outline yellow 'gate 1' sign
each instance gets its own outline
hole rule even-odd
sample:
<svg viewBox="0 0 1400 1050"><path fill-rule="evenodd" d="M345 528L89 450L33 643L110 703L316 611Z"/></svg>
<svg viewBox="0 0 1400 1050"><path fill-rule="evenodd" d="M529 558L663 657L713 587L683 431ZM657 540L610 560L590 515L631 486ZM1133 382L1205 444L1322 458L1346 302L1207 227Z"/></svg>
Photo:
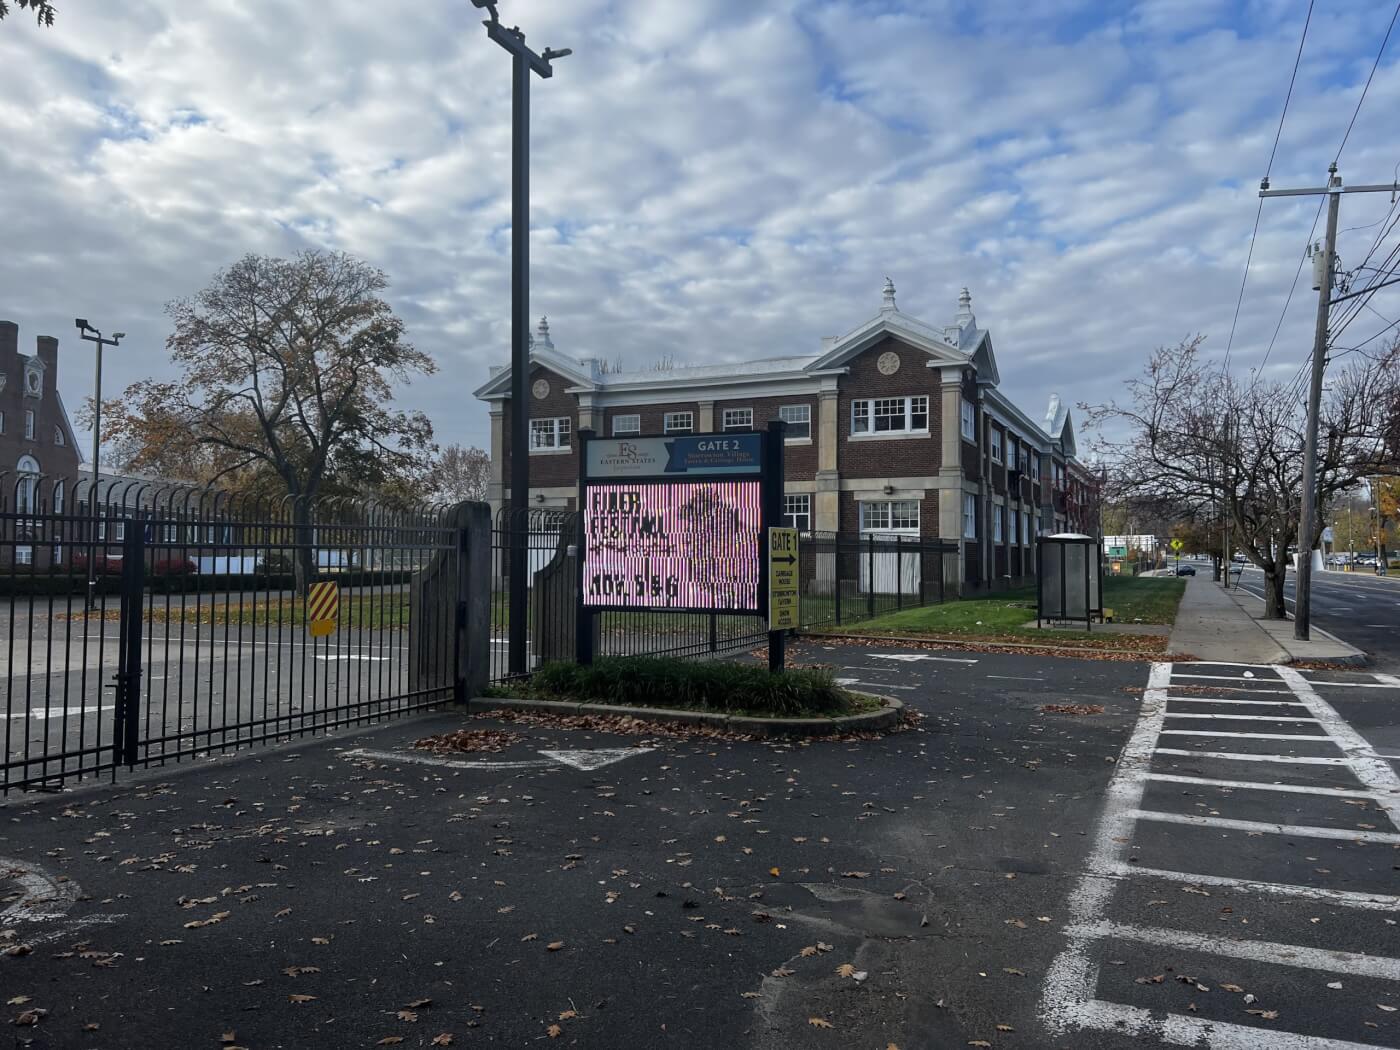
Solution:
<svg viewBox="0 0 1400 1050"><path fill-rule="evenodd" d="M799 588L798 529L773 527L769 529L768 561L769 577L768 581L769 629L773 631L798 628L799 624Z"/></svg>
<svg viewBox="0 0 1400 1050"><path fill-rule="evenodd" d="M307 616L310 635L317 638L328 636L336 630L338 615L338 584L334 582L320 582L310 585L307 601Z"/></svg>

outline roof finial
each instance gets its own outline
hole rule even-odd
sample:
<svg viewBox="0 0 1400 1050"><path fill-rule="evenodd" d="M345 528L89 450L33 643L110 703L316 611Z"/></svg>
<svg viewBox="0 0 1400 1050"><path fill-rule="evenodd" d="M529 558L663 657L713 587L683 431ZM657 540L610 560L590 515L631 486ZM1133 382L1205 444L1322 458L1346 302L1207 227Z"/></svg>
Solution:
<svg viewBox="0 0 1400 1050"><path fill-rule="evenodd" d="M882 310L887 310L892 311L897 309L895 300L896 290L891 278L886 275L883 291L883 299Z"/></svg>
<svg viewBox="0 0 1400 1050"><path fill-rule="evenodd" d="M538 326L538 330L535 340L536 344L553 350L553 345L548 324L547 315L542 315Z"/></svg>
<svg viewBox="0 0 1400 1050"><path fill-rule="evenodd" d="M975 321L971 306L971 297L969 289L964 285L959 296L959 309L956 320L959 327L964 327Z"/></svg>

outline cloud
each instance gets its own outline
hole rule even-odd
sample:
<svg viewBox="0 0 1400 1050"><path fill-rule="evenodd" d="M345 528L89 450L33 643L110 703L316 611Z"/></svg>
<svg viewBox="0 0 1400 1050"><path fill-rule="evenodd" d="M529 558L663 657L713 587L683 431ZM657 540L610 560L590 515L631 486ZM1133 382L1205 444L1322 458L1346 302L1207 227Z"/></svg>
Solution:
<svg viewBox="0 0 1400 1050"><path fill-rule="evenodd" d="M1300 10L1276 0L1230 8L1194 0L947 4L810 0L645 3L640 0L502 0L506 22L522 21L532 44L575 48L550 81L533 81L532 316L548 313L559 349L642 364L663 355L701 363L816 351L820 336L849 330L875 312L884 274L895 277L901 308L938 325L951 321L959 287L971 286L979 322L993 330L1005 389L1035 417L1053 388L1072 401L1110 398L1152 347L1201 330L1224 352L1264 173L1301 27ZM71 407L88 391L88 354L68 327L76 314L132 335L108 360L108 391L146 375L169 375L162 304L195 291L239 255L321 245L353 251L385 269L414 341L440 361L441 375L404 391L403 402L431 413L442 441L487 442L486 412L467 395L509 351L510 82L508 58L485 38L474 7L451 0L414 5L407 17L364 3L199 5L133 0L66 9L53 31L9 19L0 30L0 209L0 315L64 339L60 379ZM1349 0L1312 25L1273 173L1275 185L1321 183L1374 58L1386 21L1366 0ZM1305 199L1266 201L1230 359L1242 371L1258 365L1271 341L1317 206ZM1341 161L1348 181L1388 181L1398 164L1389 116L1400 108L1400 43L1379 69ZM1311 345L1312 294L1302 280L1268 361L1289 377ZM1345 200L1342 227L1374 223L1390 204L1383 196ZM1375 228L1344 234L1342 260L1363 256Z"/></svg>

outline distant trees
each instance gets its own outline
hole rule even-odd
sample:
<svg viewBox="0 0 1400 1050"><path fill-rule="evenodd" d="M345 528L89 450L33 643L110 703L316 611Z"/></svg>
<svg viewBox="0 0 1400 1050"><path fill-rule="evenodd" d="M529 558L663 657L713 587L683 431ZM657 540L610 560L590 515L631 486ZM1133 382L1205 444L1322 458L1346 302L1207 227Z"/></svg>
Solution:
<svg viewBox="0 0 1400 1050"><path fill-rule="evenodd" d="M20 10L28 9L33 11L39 24L46 26L52 26L57 11L49 0L13 0ZM0 0L0 19L5 18L10 12L8 0Z"/></svg>
<svg viewBox="0 0 1400 1050"><path fill-rule="evenodd" d="M129 386L112 409L110 435L130 467L196 481L226 481L237 488L272 489L290 496L309 551L308 502L324 492L408 491L433 452L431 424L424 414L393 409L395 387L437 370L431 359L407 342L404 325L381 296L389 283L381 270L341 252L306 251L289 260L250 255L218 274L204 291L166 306L175 327L166 344L182 376L176 381L143 380Z"/></svg>
<svg viewBox="0 0 1400 1050"><path fill-rule="evenodd" d="M1385 456L1391 406L1400 387L1400 349L1395 346L1372 355L1358 354L1332 364L1321 408L1318 469L1319 529L1313 536L1299 537L1306 407L1306 388L1269 381L1241 382L1201 353L1202 336L1173 347L1160 347L1152 353L1141 377L1129 380L1127 401L1086 407L1088 422L1099 432L1094 447L1108 460L1114 499L1142 498L1172 506L1180 519L1202 521L1222 512L1231 522L1231 542L1266 573L1266 617L1286 618L1283 594L1289 547L1296 542L1304 552L1315 547L1331 501L1369 474L1400 472Z"/></svg>
<svg viewBox="0 0 1400 1050"><path fill-rule="evenodd" d="M491 472L490 454L479 448L453 444L445 447L428 468L424 488L431 499L442 502L481 501L486 499Z"/></svg>

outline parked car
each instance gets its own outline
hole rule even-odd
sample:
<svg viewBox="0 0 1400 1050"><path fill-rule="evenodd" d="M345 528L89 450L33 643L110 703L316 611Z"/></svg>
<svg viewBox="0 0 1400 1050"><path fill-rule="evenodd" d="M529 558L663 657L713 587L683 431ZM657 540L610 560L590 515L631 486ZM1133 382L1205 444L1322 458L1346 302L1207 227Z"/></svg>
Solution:
<svg viewBox="0 0 1400 1050"><path fill-rule="evenodd" d="M121 576L123 559L121 553L111 554L98 550L94 558L95 575ZM84 573L88 572L88 549L78 548L73 550L71 554L70 565L74 571Z"/></svg>
<svg viewBox="0 0 1400 1050"><path fill-rule="evenodd" d="M1241 552L1237 552L1232 556L1232 561L1239 564L1243 564L1247 562L1246 556Z"/></svg>
<svg viewBox="0 0 1400 1050"><path fill-rule="evenodd" d="M195 563L186 557L158 552L147 561L146 572L147 577L167 577L196 574L197 570ZM121 553L109 553L99 549L94 560L96 575L121 576L124 558ZM88 568L88 550L81 548L73 550L71 557L71 567L75 572L86 573Z"/></svg>
<svg viewBox="0 0 1400 1050"><path fill-rule="evenodd" d="M1194 577L1197 573L1195 567L1191 565L1179 565L1176 570L1176 576L1190 576Z"/></svg>

